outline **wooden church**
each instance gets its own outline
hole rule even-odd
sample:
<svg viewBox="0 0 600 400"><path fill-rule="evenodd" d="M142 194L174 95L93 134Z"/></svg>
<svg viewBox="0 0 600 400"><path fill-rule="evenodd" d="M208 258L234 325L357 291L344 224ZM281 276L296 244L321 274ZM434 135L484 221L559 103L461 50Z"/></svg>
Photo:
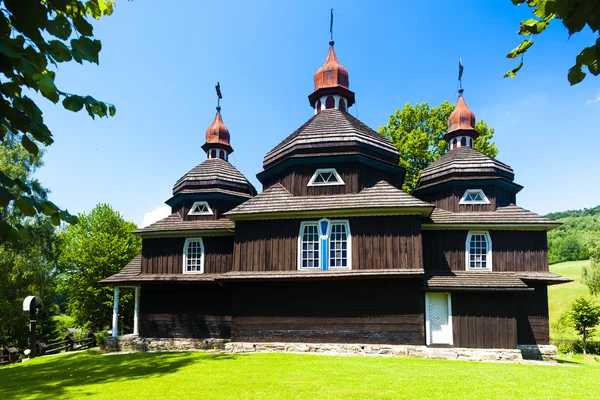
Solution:
<svg viewBox="0 0 600 400"><path fill-rule="evenodd" d="M477 135L474 113L469 110L461 91L444 137L451 149L425 169L412 196L401 190L405 172L399 164L399 152L391 142L348 113L356 98L349 88L349 72L339 63L331 40L325 64L314 74L314 92L307 97L315 115L265 155L262 170L257 176L263 187L261 194L229 161L232 149L229 132L223 122L220 109L206 133L206 159L174 183L173 196L165 202L172 208L172 215L134 233L143 238L143 251L118 273L101 281L115 288L113 332L117 333L119 287L135 287L135 317L133 333L144 338L218 338L238 342L366 343L474 348L515 349L521 344L544 345L549 343L547 286L570 281L548 271L547 232L559 224L516 205L516 194L523 188L515 182L512 168L472 148Z"/></svg>

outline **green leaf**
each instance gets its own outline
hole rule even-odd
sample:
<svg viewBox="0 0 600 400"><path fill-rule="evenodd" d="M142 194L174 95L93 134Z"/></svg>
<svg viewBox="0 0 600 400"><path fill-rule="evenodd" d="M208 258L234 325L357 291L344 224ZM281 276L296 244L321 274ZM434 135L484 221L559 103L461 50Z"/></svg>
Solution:
<svg viewBox="0 0 600 400"><path fill-rule="evenodd" d="M15 177L14 182L19 188L21 190L26 193L31 194L31 190L27 184L20 179Z"/></svg>
<svg viewBox="0 0 600 400"><path fill-rule="evenodd" d="M507 54L506 58L515 58L522 54L533 45L534 42L529 40L524 40L520 45Z"/></svg>
<svg viewBox="0 0 600 400"><path fill-rule="evenodd" d="M517 34L528 36L534 34L538 34L544 31L549 24L549 20L544 20L540 21L533 19L529 19L529 20L521 22L520 29Z"/></svg>
<svg viewBox="0 0 600 400"><path fill-rule="evenodd" d="M586 73L582 71L581 66L575 65L569 70L568 75L568 80L571 86L572 86L579 83L585 78L586 74Z"/></svg>
<svg viewBox="0 0 600 400"><path fill-rule="evenodd" d="M114 105L110 105L108 108L109 112L109 114L112 118L116 113L116 107Z"/></svg>
<svg viewBox="0 0 600 400"><path fill-rule="evenodd" d="M56 86L55 86L53 78L50 74L46 73L47 74L37 74L33 75L33 79L36 83L38 88L44 96L55 103L59 101L58 90Z"/></svg>
<svg viewBox="0 0 600 400"><path fill-rule="evenodd" d="M595 61L587 65L588 69L594 76L598 76L600 72L600 62L599 60L595 60Z"/></svg>
<svg viewBox="0 0 600 400"><path fill-rule="evenodd" d="M15 199L16 197L8 190L4 187L0 186L0 207L6 207L9 203L11 201Z"/></svg>
<svg viewBox="0 0 600 400"><path fill-rule="evenodd" d="M50 40L49 43L48 50L49 54L53 57L55 61L59 62L63 62L70 61L72 57L70 49L63 43L57 40Z"/></svg>
<svg viewBox="0 0 600 400"><path fill-rule="evenodd" d="M73 20L74 25L78 32L85 36L92 36L93 34L93 26L89 23L88 23L84 17L80 16L75 16Z"/></svg>
<svg viewBox="0 0 600 400"><path fill-rule="evenodd" d="M51 215L51 220L52 224L56 226L60 226L60 221L59 213L57 212Z"/></svg>
<svg viewBox="0 0 600 400"><path fill-rule="evenodd" d="M25 216L32 217L36 215L36 210L34 206L36 204L29 197L25 196L22 196L17 199L13 203L15 207L19 209Z"/></svg>
<svg viewBox="0 0 600 400"><path fill-rule="evenodd" d="M504 74L504 78L508 78L509 77L514 79L515 77L516 79L516 73L522 68L523 64L523 62L520 62L518 66Z"/></svg>
<svg viewBox="0 0 600 400"><path fill-rule="evenodd" d="M1 171L0 172L0 185L7 187L9 187L9 188L15 185L15 184L14 180L10 178Z"/></svg>
<svg viewBox="0 0 600 400"><path fill-rule="evenodd" d="M30 127L29 131L35 139L47 145L51 145L54 141L50 131L45 124L36 121L32 121Z"/></svg>
<svg viewBox="0 0 600 400"><path fill-rule="evenodd" d="M60 211L60 209L55 204L50 201L47 200L41 203L41 212L46 215L50 216Z"/></svg>
<svg viewBox="0 0 600 400"><path fill-rule="evenodd" d="M78 39L72 39L71 42L72 48L78 52L81 58L81 59L98 64L99 62L98 55L101 49L101 42L98 40L92 40L84 36ZM77 60L74 53L73 55L76 60Z"/></svg>
<svg viewBox="0 0 600 400"><path fill-rule="evenodd" d="M75 95L71 95L66 97L65 98L62 103L63 103L64 108L73 112L77 112L81 110L83 107L85 103L85 99L83 97Z"/></svg>
<svg viewBox="0 0 600 400"><path fill-rule="evenodd" d="M70 36L72 31L71 26L67 18L62 14L58 14L53 20L49 20L46 26L46 30L52 35L61 39L64 40L68 39Z"/></svg>
<svg viewBox="0 0 600 400"><path fill-rule="evenodd" d="M22 137L22 144L25 149L30 153L37 156L39 152L39 148L38 147L34 142L29 139L27 135L24 134Z"/></svg>

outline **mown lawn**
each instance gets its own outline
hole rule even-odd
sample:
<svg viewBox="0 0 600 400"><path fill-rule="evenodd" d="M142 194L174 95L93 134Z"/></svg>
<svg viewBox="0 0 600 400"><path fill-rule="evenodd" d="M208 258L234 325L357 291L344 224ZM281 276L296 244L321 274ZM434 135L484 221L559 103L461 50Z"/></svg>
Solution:
<svg viewBox="0 0 600 400"><path fill-rule="evenodd" d="M515 398L597 399L600 392L600 362L573 359L560 366L506 364L376 357L343 357L284 354L263 354L241 355L194 353L144 353L100 356L95 350L82 353L43 357L12 366L0 368L0 399L77 398L116 399L349 399L458 398L462 399Z"/></svg>
<svg viewBox="0 0 600 400"><path fill-rule="evenodd" d="M581 281L581 274L583 266L588 264L590 260L580 261L566 262L550 265L550 271L574 280L569 283L549 286L548 290L549 304L549 315L552 337L556 336L552 331L552 327L558 320L563 313L567 311L573 301L578 297L582 295L588 297L590 296L588 289ZM574 338L578 337L573 329L569 335Z"/></svg>

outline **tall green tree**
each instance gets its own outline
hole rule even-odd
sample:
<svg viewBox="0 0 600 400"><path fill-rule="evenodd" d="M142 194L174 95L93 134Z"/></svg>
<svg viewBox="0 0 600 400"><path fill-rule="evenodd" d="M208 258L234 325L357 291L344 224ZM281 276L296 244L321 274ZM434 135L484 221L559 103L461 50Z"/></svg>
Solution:
<svg viewBox="0 0 600 400"><path fill-rule="evenodd" d="M595 296L600 294L600 260L592 258L589 266L584 266L582 270L582 281L588 288L590 294Z"/></svg>
<svg viewBox="0 0 600 400"><path fill-rule="evenodd" d="M591 301L583 297L580 297L572 303L569 315L573 326L582 337L583 339L583 354L587 354L587 339L595 332L595 327L600 321L600 306L596 305Z"/></svg>
<svg viewBox="0 0 600 400"><path fill-rule="evenodd" d="M513 69L506 73L505 77L515 78L518 71L522 68L524 55L534 43L534 37L543 33L554 20L560 21L567 30L569 37L581 31L587 26L598 37L592 45L584 48L575 59L575 63L569 70L567 77L571 85L579 83L587 76L583 70L585 66L591 74L597 76L600 72L600 0L511 0L514 5L519 5L526 3L532 10L534 17L521 22L518 34L527 37L520 45L508 53L507 58L520 58L520 63Z"/></svg>
<svg viewBox="0 0 600 400"><path fill-rule="evenodd" d="M45 125L40 107L26 94L34 90L53 103L61 101L65 109L75 112L85 109L92 118L115 115L115 106L95 100L92 96L75 95L58 88L55 83L56 73L59 63L75 61L81 64L85 61L98 64L101 42L93 38L93 27L89 20L112 14L114 3L109 0L0 0L0 142L4 142L9 134L13 135L32 156L36 156L42 147L51 145L54 141L50 129ZM0 207L10 206L31 217L40 214L48 216L56 227L63 221L74 223L77 219L45 198L41 199L35 195L36 188L29 183L0 171ZM0 223L0 242L13 241L30 236L34 232L30 226L26 226L14 221L2 219Z"/></svg>
<svg viewBox="0 0 600 400"><path fill-rule="evenodd" d="M11 242L0 242L0 348L7 345L13 345L21 349L26 347L29 336L28 327L29 315L22 311L22 300L29 295L38 295L44 300L45 308L38 316L38 337L49 341L53 327L52 316L57 310L55 298L57 262L58 258L57 233L48 216L27 217L16 207L7 205L0 207L0 219L20 228L24 234ZM8 133L0 145L0 172L12 179L18 179L32 188L31 196L41 203L46 199L47 190L32 176L42 164L42 152L32 156L22 145L13 134ZM11 193L16 195L22 189L13 186Z"/></svg>
<svg viewBox="0 0 600 400"><path fill-rule="evenodd" d="M423 169L447 152L449 147L443 136L448 128L448 119L455 106L446 101L438 106L430 107L428 103L424 102L413 105L406 103L402 109L397 109L395 113L390 115L387 125L379 127L378 132L392 141L399 151L400 155L400 165L406 169L406 176L403 187L406 192L411 193L415 188ZM492 157L497 156L498 150L492 140L495 131L482 120L476 122L476 128L480 134L474 143L474 147L481 152Z"/></svg>
<svg viewBox="0 0 600 400"><path fill-rule="evenodd" d="M111 288L100 285L98 281L118 272L134 257L141 252L141 239L131 233L138 228L134 223L125 221L120 213L115 211L107 204L99 204L88 214L79 214L79 224L68 226L60 235L62 250L60 258L60 267L63 281L60 286L66 295L68 312L74 317L77 324L89 330L98 331L110 323L112 312L113 293ZM130 295L124 294L120 300L121 307L120 312L126 323L132 319L133 306Z"/></svg>

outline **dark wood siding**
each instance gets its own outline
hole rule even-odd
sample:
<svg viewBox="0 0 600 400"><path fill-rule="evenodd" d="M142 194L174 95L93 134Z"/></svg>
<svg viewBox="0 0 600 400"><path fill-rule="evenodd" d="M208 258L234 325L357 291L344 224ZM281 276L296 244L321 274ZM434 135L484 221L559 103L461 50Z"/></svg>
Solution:
<svg viewBox="0 0 600 400"><path fill-rule="evenodd" d="M144 337L173 338L229 338L231 330L231 294L230 289L214 284L192 285L186 284L164 284L160 285L143 285L140 294L140 335Z"/></svg>
<svg viewBox="0 0 600 400"><path fill-rule="evenodd" d="M547 244L546 231L494 231L489 231L492 242L492 271L548 271ZM427 272L458 271L465 271L465 243L468 231L438 231L426 230L422 232L424 255L424 266Z"/></svg>
<svg viewBox="0 0 600 400"><path fill-rule="evenodd" d="M401 188L402 184L402 175L367 166L359 163L346 163L343 164L296 165L266 180L263 185L264 190L276 183L280 183L295 196L320 195L326 195L350 193L357 193L366 186L377 181L384 180L396 187ZM335 168L345 184L332 186L307 186L316 169Z"/></svg>
<svg viewBox="0 0 600 400"><path fill-rule="evenodd" d="M183 250L185 242L185 238L144 238L142 245L142 274L179 274L183 273ZM205 254L204 267L204 273L224 273L232 270L233 250L233 236L216 236L208 237L204 236L203 241Z"/></svg>
<svg viewBox="0 0 600 400"><path fill-rule="evenodd" d="M233 288L233 311L232 340L241 341L329 342L413 344L418 345L424 344L424 299L419 279L363 279L320 282L300 282L239 284Z"/></svg>
<svg viewBox="0 0 600 400"><path fill-rule="evenodd" d="M456 212L485 211L494 211L498 207L508 206L510 204L516 204L516 197L515 193L495 185L459 185L455 186L444 187L434 192L420 194L417 192L416 196L423 200L434 204L438 207L449 211ZM460 200L467 189L482 189L491 204L458 205Z"/></svg>
<svg viewBox="0 0 600 400"><path fill-rule="evenodd" d="M513 349L517 347L517 320L515 316L515 294L481 293L453 292L451 296L452 306L452 319L454 347L485 348L502 348Z"/></svg>
<svg viewBox="0 0 600 400"><path fill-rule="evenodd" d="M200 200L195 200L185 199L172 208L172 213L178 212L185 221L200 220L216 220L222 218L224 213L231 210L243 201L234 201L219 199L215 199L201 200L203 201L207 201L213 213L212 215L187 215L195 201L202 201Z"/></svg>
<svg viewBox="0 0 600 400"><path fill-rule="evenodd" d="M536 291L519 292L517 298L518 344L530 344L545 345L549 344L549 320L548 305L547 286L543 284L531 285Z"/></svg>
<svg viewBox="0 0 600 400"><path fill-rule="evenodd" d="M422 248L420 226L420 218L416 216L395 216L391 217L348 217L352 240L352 269L407 269L422 268ZM285 271L297 269L297 258L298 238L301 220L292 220L236 221L236 230L233 269L237 271Z"/></svg>

